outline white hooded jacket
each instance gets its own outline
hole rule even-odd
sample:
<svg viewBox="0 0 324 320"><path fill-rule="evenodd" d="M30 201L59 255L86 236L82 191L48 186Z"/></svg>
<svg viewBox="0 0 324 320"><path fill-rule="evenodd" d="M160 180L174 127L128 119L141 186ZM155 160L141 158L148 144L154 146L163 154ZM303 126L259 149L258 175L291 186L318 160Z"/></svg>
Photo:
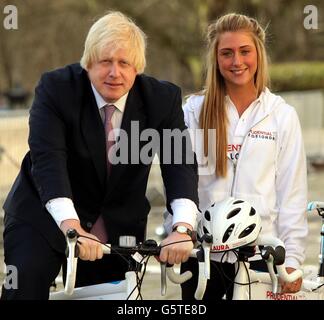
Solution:
<svg viewBox="0 0 324 320"><path fill-rule="evenodd" d="M296 111L281 98L266 89L257 100L246 120L249 129L245 132L237 163L228 158L228 169L226 178L216 178L213 162L204 157L203 150L203 139L202 130L199 130L199 117L204 97L199 95L191 96L184 106L185 122L191 132L193 147L196 153L199 166L199 193L200 209L203 213L209 206L230 196L243 199L250 202L260 214L262 219L262 233L277 236L284 242L286 249L286 266L297 268L303 263L305 256L305 241L308 231L306 214L307 198L307 185L306 160L300 124ZM235 262L234 256L228 255L225 261ZM219 260L216 253L213 258Z"/></svg>

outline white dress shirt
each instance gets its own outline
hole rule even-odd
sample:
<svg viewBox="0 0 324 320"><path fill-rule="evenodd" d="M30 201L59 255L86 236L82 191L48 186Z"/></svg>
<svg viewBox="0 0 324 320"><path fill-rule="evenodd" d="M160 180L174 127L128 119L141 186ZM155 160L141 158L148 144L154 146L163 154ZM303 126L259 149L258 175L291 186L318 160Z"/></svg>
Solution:
<svg viewBox="0 0 324 320"><path fill-rule="evenodd" d="M174 214L173 215L172 224L181 223L187 223L195 228L196 224L197 214L198 210L196 204L192 200L183 198L173 200L170 205ZM46 208L51 215L59 227L64 220L71 219L79 220L79 218L72 201L70 198L56 198L49 200L46 204ZM121 125L127 98L129 93L127 93L114 103L116 109L112 117L112 123L114 129L119 129ZM101 118L104 122L104 107L107 103L98 92L92 84L91 84ZM117 131L116 137L117 139L118 133Z"/></svg>

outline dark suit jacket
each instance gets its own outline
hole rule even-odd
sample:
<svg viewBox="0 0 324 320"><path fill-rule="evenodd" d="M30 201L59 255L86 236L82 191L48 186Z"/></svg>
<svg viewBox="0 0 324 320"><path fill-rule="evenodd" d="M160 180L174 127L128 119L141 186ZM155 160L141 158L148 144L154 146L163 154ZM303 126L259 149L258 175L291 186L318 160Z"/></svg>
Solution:
<svg viewBox="0 0 324 320"><path fill-rule="evenodd" d="M5 223L8 227L13 217L28 223L38 229L56 250L63 251L65 247L65 239L54 220L45 208L46 201L59 197L67 197L72 199L84 229L89 231L99 215L103 214L110 243L117 243L119 235L135 235L138 241L143 241L150 206L145 196L149 171L152 164L120 164L114 165L108 179L106 169L105 132L86 71L76 63L43 75L36 89L34 101L30 111L29 123L30 127L29 143L30 149L23 160L21 170L4 204L6 214ZM138 75L128 96L121 126L130 136L131 121L139 121L139 133L148 128L156 129L160 134L164 128L176 128L185 129L181 104L181 94L179 88L169 82L162 82L144 75ZM196 164L161 164L161 171L166 190L167 204L177 198L187 198L192 200L198 205ZM183 153L188 152L188 148L184 144ZM141 142L139 147L143 147L145 143ZM127 148L130 152L131 145Z"/></svg>

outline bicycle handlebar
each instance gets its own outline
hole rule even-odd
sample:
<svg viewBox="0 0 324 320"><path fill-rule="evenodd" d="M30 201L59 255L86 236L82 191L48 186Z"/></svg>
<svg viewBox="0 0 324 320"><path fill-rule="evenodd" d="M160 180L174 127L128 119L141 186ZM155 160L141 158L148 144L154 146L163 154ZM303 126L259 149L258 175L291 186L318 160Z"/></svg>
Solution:
<svg viewBox="0 0 324 320"><path fill-rule="evenodd" d="M292 282L303 276L302 270L295 270L290 274L287 272L284 264L285 260L285 248L283 242L279 239L272 236L266 235L259 235L258 240L257 238L256 244L265 247L261 251L262 258L266 261L271 280L272 280L272 291L277 293L278 287L278 280L274 271L274 266L275 264L278 274L279 278L286 282Z"/></svg>
<svg viewBox="0 0 324 320"><path fill-rule="evenodd" d="M279 265L277 267L276 266L279 277L284 281L287 282L291 282L295 281L303 276L303 274L302 270L298 269L293 271L292 273L288 274L286 270L284 265Z"/></svg>
<svg viewBox="0 0 324 320"><path fill-rule="evenodd" d="M190 256L198 259L198 281L196 290L194 296L196 300L201 300L205 292L207 285L207 280L210 279L210 254L212 242L211 244L211 238L206 237L201 244L200 249L193 249L193 250ZM192 274L189 270L182 274L178 274L174 273L173 269L169 269L168 277L173 283L180 284L188 280L192 277Z"/></svg>
<svg viewBox="0 0 324 320"><path fill-rule="evenodd" d="M69 229L67 232L66 237L68 245L67 271L66 283L64 293L71 296L74 290L76 276L78 253L77 246L78 232L74 229ZM119 245L102 244L102 249L104 254L110 254L117 253L117 254L130 256L137 253L146 256L159 256L162 248L153 240L147 240L147 241L138 245L121 246ZM192 277L192 273L188 271L182 274L176 274L173 269L173 266L161 262L161 294L165 296L166 290L166 274L172 283L173 282L177 284L183 283ZM197 288L195 296L201 299L204 293L207 280L206 275L209 279L209 263L205 264L204 255L199 252L205 248L200 249L193 249L190 256L193 257L197 257L200 262L203 266L200 270L199 275L199 280L200 284Z"/></svg>
<svg viewBox="0 0 324 320"><path fill-rule="evenodd" d="M282 241L277 238L270 236L259 235L258 239L250 245L265 246L261 253L267 264L273 286L273 292L277 292L278 280L273 268L275 263L279 277L284 281L293 282L302 276L302 270L296 270L289 274L287 272L284 265L285 257L285 249ZM210 254L212 242L207 237L198 249L193 249L190 256L198 259L199 273L198 283L195 294L196 300L201 300L204 294L207 285L207 281L210 277ZM67 238L69 254L67 260L67 275L65 289L65 293L70 296L73 292L75 283L77 263L77 255L76 248L78 233L73 229L67 231ZM118 253L124 255L132 255L136 253L147 256L159 256L161 247L157 245L155 241L151 242L133 246L125 247L113 245L102 245L103 252L106 254ZM166 274L172 282L178 284L183 283L192 277L192 273L188 271L182 274L176 274L173 269L173 266L161 263L161 294L165 296L166 290Z"/></svg>

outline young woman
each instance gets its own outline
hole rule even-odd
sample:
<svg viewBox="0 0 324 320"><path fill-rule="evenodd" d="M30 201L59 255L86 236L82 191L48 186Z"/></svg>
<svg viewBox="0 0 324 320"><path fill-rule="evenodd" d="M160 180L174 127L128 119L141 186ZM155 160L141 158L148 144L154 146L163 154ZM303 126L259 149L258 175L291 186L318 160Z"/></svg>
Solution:
<svg viewBox="0 0 324 320"><path fill-rule="evenodd" d="M267 58L265 48L265 32L256 20L244 15L232 13L223 16L209 26L207 35L208 43L207 71L205 89L198 94L191 96L184 105L185 122L194 135L193 143L199 164L199 190L200 208L202 212L215 202L221 201L230 196L249 201L260 214L262 219L262 232L278 236L284 243L287 251L285 264L289 273L300 266L305 256L305 240L308 231L305 212L307 201L306 162L299 120L294 108L289 105L280 97L270 92L267 87L268 83ZM221 299L227 292L227 298L231 298L234 273L235 256L229 253L224 256L213 254L212 276L208 284L204 299ZM182 299L193 299L196 286L197 276L182 285ZM301 278L293 283L282 283L282 292L297 292L301 287ZM197 261L191 259L181 266L183 270L197 270ZM252 267L261 268L261 260L252 262Z"/></svg>

